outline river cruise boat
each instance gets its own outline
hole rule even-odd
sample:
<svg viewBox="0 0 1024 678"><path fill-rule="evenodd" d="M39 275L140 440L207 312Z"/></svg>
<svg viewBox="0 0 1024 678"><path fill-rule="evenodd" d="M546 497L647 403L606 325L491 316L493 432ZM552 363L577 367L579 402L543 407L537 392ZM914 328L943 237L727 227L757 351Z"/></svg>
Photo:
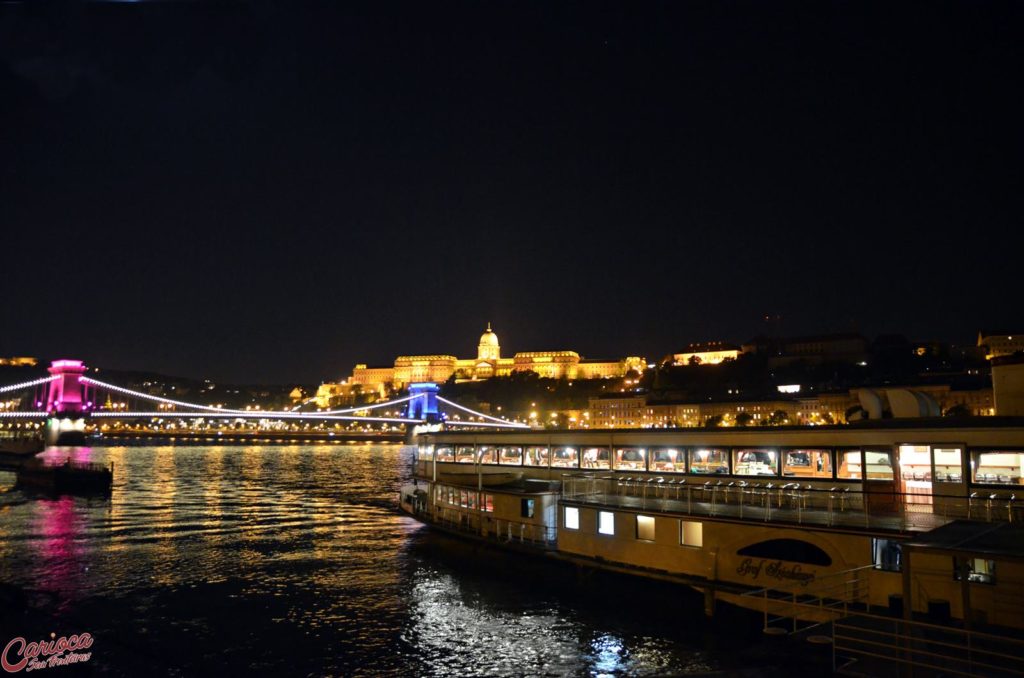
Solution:
<svg viewBox="0 0 1024 678"><path fill-rule="evenodd" d="M440 432L419 437L413 483L402 488L402 509L435 528L585 566L678 582L703 592L708 615L722 602L763 612L767 629L777 620L827 622L854 611L894 618L940 620L961 628L1024 631L1024 418L890 420L846 426L651 430L596 430Z"/></svg>

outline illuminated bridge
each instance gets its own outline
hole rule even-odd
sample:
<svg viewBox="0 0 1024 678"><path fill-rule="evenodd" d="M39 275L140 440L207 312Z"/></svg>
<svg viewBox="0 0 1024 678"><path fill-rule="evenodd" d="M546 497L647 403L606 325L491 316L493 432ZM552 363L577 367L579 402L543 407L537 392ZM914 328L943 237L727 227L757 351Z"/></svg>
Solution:
<svg viewBox="0 0 1024 678"><path fill-rule="evenodd" d="M526 424L512 422L467 408L440 396L438 384L432 383L410 384L409 395L388 401L339 409L303 411L300 405L290 410L238 409L192 403L133 390L86 376L87 367L80 360L55 360L48 369L50 376L0 387L0 420L45 420L54 433L65 431L84 431L86 420L125 419L243 420L276 421L357 422L404 425L407 431L415 431L417 427L428 427L432 430L456 427L529 429ZM102 398L118 400L112 408L101 404ZM401 416L394 416L396 408L402 411Z"/></svg>

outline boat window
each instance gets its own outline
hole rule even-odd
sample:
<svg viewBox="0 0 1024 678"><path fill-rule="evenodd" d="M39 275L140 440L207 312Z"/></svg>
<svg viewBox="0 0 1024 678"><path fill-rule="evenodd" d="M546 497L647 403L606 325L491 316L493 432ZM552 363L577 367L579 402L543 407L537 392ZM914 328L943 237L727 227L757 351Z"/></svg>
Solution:
<svg viewBox="0 0 1024 678"><path fill-rule="evenodd" d="M925 445L899 445L899 462L901 475L904 481L928 482L932 481L930 448Z"/></svg>
<svg viewBox="0 0 1024 678"><path fill-rule="evenodd" d="M872 561L875 568L880 570L896 572L901 570L902 556L902 551L901 544L896 540L878 539L872 538Z"/></svg>
<svg viewBox="0 0 1024 678"><path fill-rule="evenodd" d="M614 513L607 511L600 511L598 515L598 533L606 535L615 535Z"/></svg>
<svg viewBox="0 0 1024 678"><path fill-rule="evenodd" d="M702 522L680 520L680 545L694 547L702 547L703 542L702 529Z"/></svg>
<svg viewBox="0 0 1024 678"><path fill-rule="evenodd" d="M591 447L584 449L582 457L582 468L605 469L610 469L610 449L601 447Z"/></svg>
<svg viewBox="0 0 1024 678"><path fill-rule="evenodd" d="M434 453L434 446L431 444L423 444L418 447L417 454L417 458L420 460L429 460L433 459Z"/></svg>
<svg viewBox="0 0 1024 678"><path fill-rule="evenodd" d="M969 569L968 574L968 581L973 583L996 584L995 561L978 558L969 558L967 564ZM954 580L961 581L961 560L955 557L953 559L953 570Z"/></svg>
<svg viewBox="0 0 1024 678"><path fill-rule="evenodd" d="M615 468L621 470L646 470L646 448L616 448Z"/></svg>
<svg viewBox="0 0 1024 678"><path fill-rule="evenodd" d="M650 451L650 470L661 472L676 472L680 473L685 472L686 467L685 450L678 448L655 448Z"/></svg>
<svg viewBox="0 0 1024 678"><path fill-rule="evenodd" d="M1022 472L1022 459L1023 455L1021 451L999 450L980 452L973 452L972 465L974 477L974 482L993 484L1016 485L1021 484Z"/></svg>
<svg viewBox="0 0 1024 678"><path fill-rule="evenodd" d="M528 518L533 518L535 509L535 499L531 498L521 498L521 517Z"/></svg>
<svg viewBox="0 0 1024 678"><path fill-rule="evenodd" d="M472 446L458 446L456 449L456 454L455 461L458 463L474 463L474 450Z"/></svg>
<svg viewBox="0 0 1024 678"><path fill-rule="evenodd" d="M652 516L636 515L636 537L638 540L651 541L655 541L655 518Z"/></svg>
<svg viewBox="0 0 1024 678"><path fill-rule="evenodd" d="M734 450L734 475L778 475L778 451L773 449L755 448Z"/></svg>
<svg viewBox="0 0 1024 678"><path fill-rule="evenodd" d="M893 480L894 476L891 456L892 456L891 450L887 449L876 449L874 450L865 450L864 453L866 478L870 480Z"/></svg>
<svg viewBox="0 0 1024 678"><path fill-rule="evenodd" d="M494 494L485 494L484 499L483 510L486 512L494 512Z"/></svg>
<svg viewBox="0 0 1024 678"><path fill-rule="evenodd" d="M499 448L499 463L503 465L521 465L523 456L521 447L510 447L504 446Z"/></svg>
<svg viewBox="0 0 1024 678"><path fill-rule="evenodd" d="M579 509L575 507L564 507L564 517L563 524L566 529L577 530L579 529Z"/></svg>
<svg viewBox="0 0 1024 678"><path fill-rule="evenodd" d="M791 477L832 478L831 451L826 449L796 449L794 450L786 450L783 454L783 474Z"/></svg>
<svg viewBox="0 0 1024 678"><path fill-rule="evenodd" d="M455 458L454 449L450 446L438 446L436 449L437 461L446 462L452 462Z"/></svg>
<svg viewBox="0 0 1024 678"><path fill-rule="evenodd" d="M531 446L526 448L524 460L524 465L529 466L547 467L549 464L549 449L545 446Z"/></svg>
<svg viewBox="0 0 1024 678"><path fill-rule="evenodd" d="M689 458L690 462L689 473L704 474L729 474L729 459L727 450L718 448L698 448L691 451Z"/></svg>
<svg viewBox="0 0 1024 678"><path fill-rule="evenodd" d="M837 478L850 479L858 479L862 478L862 462L860 450L846 450L837 450Z"/></svg>
<svg viewBox="0 0 1024 678"><path fill-rule="evenodd" d="M737 551L737 555L809 564L828 567L832 564L832 559L826 551L812 543L796 539L771 539L746 546Z"/></svg>
<svg viewBox="0 0 1024 678"><path fill-rule="evenodd" d="M478 449L479 463L484 464L497 464L497 448L492 446L480 446Z"/></svg>
<svg viewBox="0 0 1024 678"><path fill-rule="evenodd" d="M571 447L555 447L551 465L554 467L561 467L574 468L578 467L578 449Z"/></svg>
<svg viewBox="0 0 1024 678"><path fill-rule="evenodd" d="M962 470L962 450L959 448L937 448L933 448L935 476L934 480L941 482L954 483L959 483L963 482Z"/></svg>

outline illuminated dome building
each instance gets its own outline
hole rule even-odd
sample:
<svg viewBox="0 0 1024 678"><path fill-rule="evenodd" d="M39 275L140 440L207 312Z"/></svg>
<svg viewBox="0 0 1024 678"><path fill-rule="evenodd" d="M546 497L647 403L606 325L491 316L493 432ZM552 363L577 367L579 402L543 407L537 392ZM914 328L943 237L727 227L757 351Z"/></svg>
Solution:
<svg viewBox="0 0 1024 678"><path fill-rule="evenodd" d="M480 338L476 358L461 359L449 354L398 356L392 366L378 366L356 365L350 383L362 385L364 390L373 389L383 393L386 388L400 388L415 382L445 382L453 375L460 381L482 380L497 376L507 376L516 371L535 371L540 377L578 379L622 377L630 368L641 372L645 366L644 358L628 357L618 360L585 360L575 351L518 352L511 358L501 358L499 339L489 323Z"/></svg>

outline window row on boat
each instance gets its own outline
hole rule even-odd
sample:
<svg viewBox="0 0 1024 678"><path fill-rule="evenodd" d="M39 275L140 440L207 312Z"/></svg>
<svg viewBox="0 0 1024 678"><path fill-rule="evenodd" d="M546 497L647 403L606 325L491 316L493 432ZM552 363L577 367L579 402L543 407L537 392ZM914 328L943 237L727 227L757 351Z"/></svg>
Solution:
<svg viewBox="0 0 1024 678"><path fill-rule="evenodd" d="M962 483L966 472L973 483L1020 486L1024 477L1024 450L979 449L970 450L970 468L964 468L961 448L948 446L902 445L897 447L855 448L712 447L564 446L466 445L442 445L421 445L418 455L421 462L436 458L437 462L546 468L710 475L785 477L796 479L847 479L894 480L897 467L903 480L912 480Z"/></svg>

